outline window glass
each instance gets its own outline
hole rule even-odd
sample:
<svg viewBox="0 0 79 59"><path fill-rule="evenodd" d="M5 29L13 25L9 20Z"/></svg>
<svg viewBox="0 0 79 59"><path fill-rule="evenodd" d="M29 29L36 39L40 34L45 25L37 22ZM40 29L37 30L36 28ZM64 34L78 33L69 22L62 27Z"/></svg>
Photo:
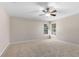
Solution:
<svg viewBox="0 0 79 59"><path fill-rule="evenodd" d="M44 34L48 34L48 25L46 24L44 24Z"/></svg>
<svg viewBox="0 0 79 59"><path fill-rule="evenodd" d="M56 23L55 23L53 24L52 25L52 32L50 32L54 35L56 35Z"/></svg>

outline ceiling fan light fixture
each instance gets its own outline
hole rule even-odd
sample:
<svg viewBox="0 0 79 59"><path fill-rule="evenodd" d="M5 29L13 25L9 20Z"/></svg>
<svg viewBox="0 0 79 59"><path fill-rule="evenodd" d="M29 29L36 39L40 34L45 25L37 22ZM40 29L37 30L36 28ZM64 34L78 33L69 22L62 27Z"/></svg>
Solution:
<svg viewBox="0 0 79 59"><path fill-rule="evenodd" d="M49 16L56 16L56 14L57 10L53 7L48 7L44 9L41 11L45 14L42 15Z"/></svg>
<svg viewBox="0 0 79 59"><path fill-rule="evenodd" d="M48 13L45 14L46 16L50 16L50 14Z"/></svg>

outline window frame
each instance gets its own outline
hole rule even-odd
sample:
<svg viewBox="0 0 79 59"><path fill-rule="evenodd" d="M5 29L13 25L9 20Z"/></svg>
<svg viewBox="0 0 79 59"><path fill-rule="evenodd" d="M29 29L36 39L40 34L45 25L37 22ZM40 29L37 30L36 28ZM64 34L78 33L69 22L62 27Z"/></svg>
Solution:
<svg viewBox="0 0 79 59"><path fill-rule="evenodd" d="M56 35L56 23L52 23L51 26L51 33L52 35Z"/></svg>
<svg viewBox="0 0 79 59"><path fill-rule="evenodd" d="M48 34L48 24L44 24L44 34Z"/></svg>

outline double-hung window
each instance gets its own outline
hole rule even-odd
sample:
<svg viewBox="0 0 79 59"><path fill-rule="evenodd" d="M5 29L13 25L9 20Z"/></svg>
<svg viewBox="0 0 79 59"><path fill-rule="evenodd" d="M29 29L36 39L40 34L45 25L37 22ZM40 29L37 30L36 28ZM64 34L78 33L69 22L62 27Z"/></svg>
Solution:
<svg viewBox="0 0 79 59"><path fill-rule="evenodd" d="M52 27L51 30L52 30L51 33L52 35L56 35L56 23L53 23L51 27Z"/></svg>
<svg viewBox="0 0 79 59"><path fill-rule="evenodd" d="M46 24L44 24L44 34L48 34L48 25Z"/></svg>

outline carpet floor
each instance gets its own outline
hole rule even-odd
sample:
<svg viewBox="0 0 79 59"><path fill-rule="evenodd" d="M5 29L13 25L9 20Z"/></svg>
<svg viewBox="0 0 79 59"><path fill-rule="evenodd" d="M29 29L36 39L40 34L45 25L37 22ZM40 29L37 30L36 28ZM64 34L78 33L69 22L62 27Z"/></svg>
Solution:
<svg viewBox="0 0 79 59"><path fill-rule="evenodd" d="M25 43L11 44L8 48L3 54L2 57L79 57L79 46L77 45L72 44L58 40L52 39L47 39L45 40L35 40L37 41L33 40L35 41L30 41Z"/></svg>

